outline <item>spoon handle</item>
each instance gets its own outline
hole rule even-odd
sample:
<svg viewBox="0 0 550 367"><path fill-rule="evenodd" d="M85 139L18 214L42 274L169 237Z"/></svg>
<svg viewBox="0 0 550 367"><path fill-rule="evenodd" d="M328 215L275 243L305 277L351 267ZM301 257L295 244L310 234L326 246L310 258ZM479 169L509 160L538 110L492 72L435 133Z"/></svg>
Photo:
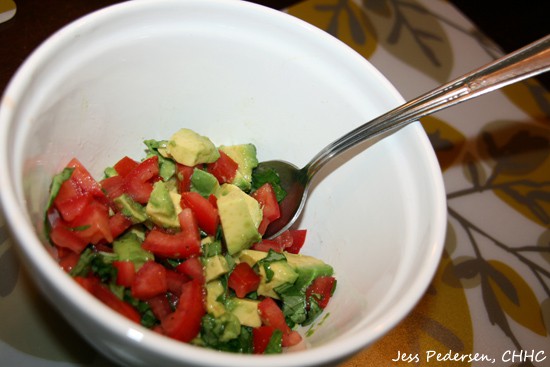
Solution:
<svg viewBox="0 0 550 367"><path fill-rule="evenodd" d="M316 155L305 168L308 180L331 158L368 139L384 133L391 133L427 115L524 79L550 70L550 35L541 39L482 67L466 74L442 86L416 98L358 127L327 146Z"/></svg>

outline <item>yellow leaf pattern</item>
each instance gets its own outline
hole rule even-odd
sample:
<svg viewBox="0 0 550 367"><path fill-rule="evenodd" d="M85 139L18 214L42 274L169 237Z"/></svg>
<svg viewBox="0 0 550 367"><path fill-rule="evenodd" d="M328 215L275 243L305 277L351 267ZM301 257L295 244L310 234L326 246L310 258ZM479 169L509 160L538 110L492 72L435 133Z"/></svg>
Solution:
<svg viewBox="0 0 550 367"><path fill-rule="evenodd" d="M544 336L548 334L543 320L541 307L531 288L519 274L509 266L501 262L494 260L488 262L499 275L490 277L489 282L495 294L499 304L506 313L508 315L517 322L525 327L538 334Z"/></svg>

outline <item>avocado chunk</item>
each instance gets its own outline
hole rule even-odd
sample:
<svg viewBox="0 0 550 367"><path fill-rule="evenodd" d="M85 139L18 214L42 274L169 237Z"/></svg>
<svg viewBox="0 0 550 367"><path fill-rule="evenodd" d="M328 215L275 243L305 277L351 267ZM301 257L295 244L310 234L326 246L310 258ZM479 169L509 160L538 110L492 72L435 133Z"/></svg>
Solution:
<svg viewBox="0 0 550 367"><path fill-rule="evenodd" d="M183 128L179 130L171 136L166 146L166 152L178 163L191 167L204 163L214 163L219 157L219 153L216 147L209 138L200 135L192 130Z"/></svg>
<svg viewBox="0 0 550 367"><path fill-rule="evenodd" d="M224 240L229 254L233 255L244 249L248 248L253 244L261 240L261 234L257 231L263 216L262 210L259 204L255 199L248 195L236 186L231 184L223 184L217 192L217 203Z"/></svg>
<svg viewBox="0 0 550 367"><path fill-rule="evenodd" d="M267 296L276 299L280 298L276 291L274 289L286 283L291 284L295 283L298 278L298 274L285 260L269 263L268 269L272 272L271 279L268 279L266 269L262 266L259 267L259 273L261 277L261 280L257 290L258 295Z"/></svg>
<svg viewBox="0 0 550 367"><path fill-rule="evenodd" d="M127 193L121 195L114 199L114 202L117 207L122 213L125 216L131 220L135 224L145 222L148 218L144 207L140 204L133 200Z"/></svg>
<svg viewBox="0 0 550 367"><path fill-rule="evenodd" d="M238 168L237 173L232 183L244 191L248 192L251 188L252 174L253 169L258 166L258 162L256 148L253 144L239 144L241 145L221 146L218 148L225 153L238 164Z"/></svg>
<svg viewBox="0 0 550 367"><path fill-rule="evenodd" d="M261 277L260 283L257 290L258 295L268 296L276 299L280 299L278 294L274 289L284 284L294 284L299 276L298 272L289 264L286 258L286 253L267 252L252 250L243 250L239 256L239 261L245 262L252 266L258 265L258 270Z"/></svg>
<svg viewBox="0 0 550 367"><path fill-rule="evenodd" d="M224 305L220 300L223 295L225 291L223 284L220 280L216 280L206 283L206 308L207 312L215 317L219 317L225 313L226 309Z"/></svg>
<svg viewBox="0 0 550 367"><path fill-rule="evenodd" d="M226 309L238 318L241 325L248 326L254 328L261 326L262 322L258 311L258 307L259 301L250 299L230 298L226 303Z"/></svg>
<svg viewBox="0 0 550 367"><path fill-rule="evenodd" d="M314 279L320 276L332 276L334 272L332 267L321 260L311 256L306 255L283 252L288 265L297 275L294 281L295 287L304 292ZM239 256L239 260L253 266L266 257L268 253L261 251L247 249L242 251ZM265 291L271 293L268 286ZM281 275L284 274L283 269L280 269ZM260 267L260 272L262 272L262 267ZM278 263L273 263L272 266L276 264ZM260 292L258 289L258 295Z"/></svg>
<svg viewBox="0 0 550 367"><path fill-rule="evenodd" d="M191 177L191 185L190 190L199 193L202 197L208 198L211 194L215 194L219 187L219 183L216 177L208 172L200 169L195 168Z"/></svg>
<svg viewBox="0 0 550 367"><path fill-rule="evenodd" d="M217 255L209 257L204 259L205 277L205 281L208 282L212 280L216 279L222 275L228 273L230 269L227 261L225 257L221 255Z"/></svg>
<svg viewBox="0 0 550 367"><path fill-rule="evenodd" d="M145 209L146 213L153 223L165 228L179 228L180 226L176 212L176 208L169 191L163 181L157 181L153 186L153 191L152 191L148 202Z"/></svg>
<svg viewBox="0 0 550 367"><path fill-rule="evenodd" d="M321 260L310 256L298 254L284 253L288 263L298 275L298 277L295 283L295 287L304 291L311 283L314 279L320 276L332 276L334 272L332 267Z"/></svg>
<svg viewBox="0 0 550 367"><path fill-rule="evenodd" d="M113 249L114 253L118 256L118 260L123 261L133 261L136 271L147 261L154 260L154 256L151 252L144 250L141 246L141 239L133 232L128 232L123 235L117 239L113 243Z"/></svg>

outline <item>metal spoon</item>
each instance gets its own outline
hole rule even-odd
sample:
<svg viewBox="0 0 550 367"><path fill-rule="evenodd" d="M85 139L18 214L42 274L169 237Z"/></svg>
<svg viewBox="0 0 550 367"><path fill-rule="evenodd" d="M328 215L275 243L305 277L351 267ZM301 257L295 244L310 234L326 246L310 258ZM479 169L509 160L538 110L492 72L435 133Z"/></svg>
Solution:
<svg viewBox="0 0 550 367"><path fill-rule="evenodd" d="M387 136L422 117L521 80L543 73L550 70L550 35L482 67L466 74L440 87L418 97L360 126L330 144L323 149L304 167L300 169L293 164L283 161L276 160L261 162L256 169L260 170L273 169L280 175L281 185L286 191L287 195L281 202L281 217L269 225L264 236L268 238L273 238L290 228L299 217L304 207L312 178L331 159L352 147L374 137Z"/></svg>

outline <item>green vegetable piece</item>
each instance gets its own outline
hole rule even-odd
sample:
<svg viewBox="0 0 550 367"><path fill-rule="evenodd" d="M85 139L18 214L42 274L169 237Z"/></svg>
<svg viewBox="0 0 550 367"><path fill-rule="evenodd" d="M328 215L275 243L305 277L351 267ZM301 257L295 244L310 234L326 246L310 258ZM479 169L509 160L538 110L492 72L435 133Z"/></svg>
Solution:
<svg viewBox="0 0 550 367"><path fill-rule="evenodd" d="M288 263L298 275L295 285L299 290L305 291L314 279L320 276L332 276L334 272L333 268L321 260L310 256L298 254L284 253Z"/></svg>
<svg viewBox="0 0 550 367"><path fill-rule="evenodd" d="M166 152L166 149L168 142L164 140L163 141L151 140L145 140L144 143L148 149L148 157L156 155L159 159L159 174L165 182L175 175L176 171L176 165Z"/></svg>
<svg viewBox="0 0 550 367"><path fill-rule="evenodd" d="M206 282L219 278L222 275L228 273L230 269L227 261L225 257L221 255L217 255L209 257L204 259L205 279Z"/></svg>
<svg viewBox="0 0 550 367"><path fill-rule="evenodd" d="M257 201L234 185L230 184L223 184L218 191L217 196L217 203L224 240L229 254L233 255L244 249L248 248L253 244L261 240L261 234L257 231L263 216L262 209Z"/></svg>
<svg viewBox="0 0 550 367"><path fill-rule="evenodd" d="M146 206L145 210L151 221L159 226L166 228L179 228L180 226L176 211L176 208L169 191L163 181L157 181L153 186L153 190L150 196L149 201Z"/></svg>
<svg viewBox="0 0 550 367"><path fill-rule="evenodd" d="M258 166L258 162L256 148L253 144L239 144L241 145L224 146L220 146L219 149L229 156L234 161L238 164L238 168L237 173L232 183L244 191L248 192L251 188L252 176L252 170Z"/></svg>
<svg viewBox="0 0 550 367"><path fill-rule="evenodd" d="M265 350L264 349L264 354L278 354L282 353L282 337L283 335L281 330L277 329L275 329Z"/></svg>
<svg viewBox="0 0 550 367"><path fill-rule="evenodd" d="M202 320L201 329L201 336L208 346L218 347L222 344L226 343L239 337L241 333L241 326L237 317L230 313L225 313L217 318L209 314L205 315Z"/></svg>
<svg viewBox="0 0 550 367"><path fill-rule="evenodd" d="M195 168L191 177L191 185L190 190L199 193L202 197L208 198L212 194L216 193L220 186L217 178L213 175L201 169Z"/></svg>
<svg viewBox="0 0 550 367"><path fill-rule="evenodd" d="M108 178L118 176L118 172L113 168L115 167L108 167L104 170L104 174L106 178Z"/></svg>
<svg viewBox="0 0 550 367"><path fill-rule="evenodd" d="M119 260L124 261L133 261L136 271L146 262L150 260L154 260L154 256L151 252L144 250L141 246L141 240L136 234L132 232L128 232L123 235L113 242L113 249Z"/></svg>
<svg viewBox="0 0 550 367"><path fill-rule="evenodd" d="M225 288L220 280L214 280L206 284L206 308L207 312L215 317L219 317L225 313L226 309L224 305L220 300L220 297L222 300L225 293Z"/></svg>
<svg viewBox="0 0 550 367"><path fill-rule="evenodd" d="M46 208L46 212L50 208L58 194L60 189L61 185L72 176L72 172L75 171L73 167L69 168L64 168L63 171L53 177L52 182L50 188L50 194Z"/></svg>
<svg viewBox="0 0 550 367"><path fill-rule="evenodd" d="M148 218L144 207L140 204L133 200L129 195L125 193L114 199L114 202L118 209L135 224L145 222Z"/></svg>
<svg viewBox="0 0 550 367"><path fill-rule="evenodd" d="M243 298L243 299L233 297L226 301L226 309L239 319L240 324L254 328L261 326L262 322L260 316L258 312L258 305L260 301Z"/></svg>
<svg viewBox="0 0 550 367"><path fill-rule="evenodd" d="M200 135L189 129L181 129L173 134L166 147L166 152L178 163L191 167L205 163L214 163L219 157L219 153L217 149L210 139Z"/></svg>
<svg viewBox="0 0 550 367"><path fill-rule="evenodd" d="M252 189L256 190L266 183L271 184L276 196L277 201L280 202L285 198L287 194L280 184L280 178L278 174L274 169L270 168L263 167L259 167L254 169L252 175Z"/></svg>

